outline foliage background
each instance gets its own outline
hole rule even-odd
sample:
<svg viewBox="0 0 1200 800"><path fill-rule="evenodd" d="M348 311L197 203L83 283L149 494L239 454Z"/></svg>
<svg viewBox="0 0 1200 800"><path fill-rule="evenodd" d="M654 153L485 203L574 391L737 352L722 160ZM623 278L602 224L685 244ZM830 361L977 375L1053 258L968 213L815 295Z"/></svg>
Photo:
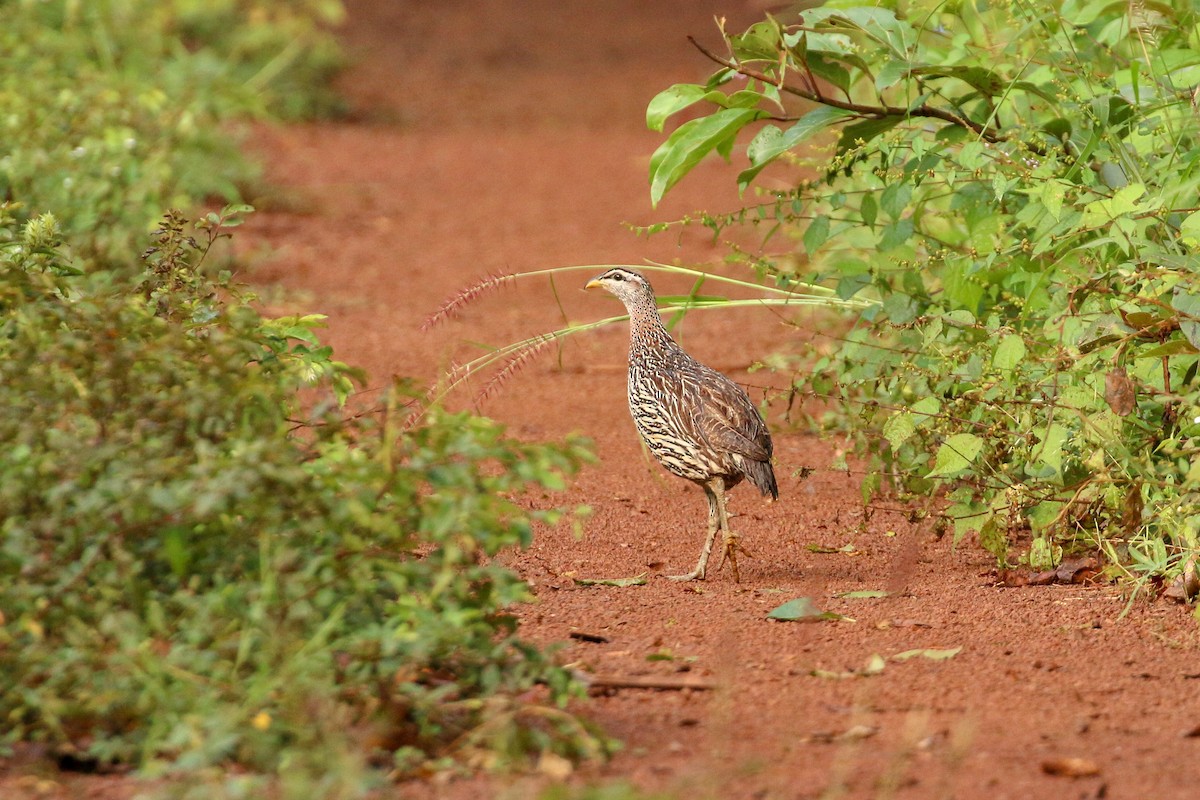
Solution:
<svg viewBox="0 0 1200 800"><path fill-rule="evenodd" d="M525 585L491 559L501 548L528 543L534 526L561 519L547 496L590 455L580 439L547 446L514 442L494 422L430 409L423 414L403 381L383 393L377 408L351 416L341 406L360 376L319 341L320 315L265 319L249 294L214 263L218 242L252 210L236 203L195 220L166 208L235 200L255 172L238 154L238 123L252 117L333 111L325 80L340 61L327 27L342 14L339 2L75 0L5 0L0 35L0 191L0 439L8 445L0 471L0 692L1 748L40 741L62 762L92 768L132 765L196 796L358 797L391 770L406 774L444 757L496 764L547 748L568 755L600 755L608 745L558 708L574 689L568 673L516 636L510 605L530 599Z"/></svg>
<svg viewBox="0 0 1200 800"><path fill-rule="evenodd" d="M240 188L255 178L255 168L240 155L237 118L335 112L337 104L326 82L341 62L329 27L344 15L338 0L258 1L130 0L2 0L0 9L6 23L0 29L0 195L25 204L20 218L48 210L56 213L77 260L120 272L164 210L214 196L228 203L240 199Z"/></svg>
<svg viewBox="0 0 1200 800"><path fill-rule="evenodd" d="M863 483L864 498L892 484L917 497L948 497L944 512L957 540L974 530L1002 566L1020 560L1045 570L1071 551L1100 551L1112 569L1147 587L1194 569L1200 522L1195 459L1200 431L1200 385L1196 381L1200 328L1197 86L1200 82L1200 28L1191 2L1120 3L1074 0L833 3L769 19L705 52L719 66L706 85L676 85L658 94L647 111L653 129L685 109L702 109L671 132L651 160L651 193L656 201L708 153L745 154L738 182L745 190L768 164L781 158L810 166L819 177L783 191L758 190L758 201L737 214L705 219L713 229L744 223L764 227L771 252L750 262L779 286L801 281L825 284L840 295L877 301L795 380L799 389L834 400L823 424L848 431L876 467ZM795 154L826 142L816 156Z"/></svg>

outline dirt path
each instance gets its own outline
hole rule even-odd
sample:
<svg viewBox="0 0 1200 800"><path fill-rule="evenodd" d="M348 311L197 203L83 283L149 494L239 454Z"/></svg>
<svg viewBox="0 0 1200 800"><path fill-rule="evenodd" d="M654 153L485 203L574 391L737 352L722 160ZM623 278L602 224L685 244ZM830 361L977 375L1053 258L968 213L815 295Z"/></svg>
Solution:
<svg viewBox="0 0 1200 800"><path fill-rule="evenodd" d="M628 745L609 766L586 768L576 779L627 778L640 787L714 798L902 797L928 798L1191 797L1200 783L1200 738L1185 737L1200 721L1200 678L1196 626L1176 606L1138 604L1122 619L1123 601L1108 588L1001 589L990 585L987 556L969 545L956 550L891 513L864 520L854 478L827 469L838 443L794 434L774 415L782 499L769 507L744 488L733 493L738 526L752 552L737 586L725 572L694 588L655 578L639 588L576 588L571 576L623 576L689 568L698 549L706 508L700 492L643 461L624 402L625 330L611 329L569 342L560 355L533 362L484 408L522 437L553 438L577 430L594 438L600 459L559 502L586 502L596 510L580 542L567 531L547 532L509 561L535 586L540 603L521 612L524 633L538 642L563 642L575 628L603 635L609 642L569 644L564 656L606 674L701 678L717 684L712 692L619 691L590 703L585 712ZM668 219L699 207L732 208L737 201L729 168L705 163L657 213L649 208L645 166L658 138L641 125L647 99L671 82L701 79L709 70L683 39L689 33L713 38L712 13L725 14L733 27L756 19L761 5L743 0L591 3L351 0L346 40L357 63L342 82L357 111L357 121L263 130L255 145L268 161L268 178L293 196L292 210L259 213L239 237L246 250L269 244L274 254L252 275L255 282L280 287L275 304L329 314L329 339L343 359L368 367L378 387L393 373L429 379L452 358L479 352L463 342L503 344L562 324L615 313L613 302L597 297L560 284L561 313L547 285L532 285L484 298L455 321L423 334L417 326L445 298L484 273L652 258L718 263L724 251L701 234L638 240L620 224ZM756 358L804 339L769 314L745 312L689 318L684 343L696 356L752 385L783 385L787 376L744 371ZM537 780L525 778L400 787L400 795L534 797ZM800 595L854 621L783 625L765 620L768 609ZM953 659L890 661L873 677L815 677L812 670L842 673L913 648L959 648ZM1076 779L1045 774L1043 761L1089 758L1101 774ZM890 589L888 599L838 599L838 592ZM810 552L817 545L854 546L853 554ZM684 288L661 280L660 292Z"/></svg>

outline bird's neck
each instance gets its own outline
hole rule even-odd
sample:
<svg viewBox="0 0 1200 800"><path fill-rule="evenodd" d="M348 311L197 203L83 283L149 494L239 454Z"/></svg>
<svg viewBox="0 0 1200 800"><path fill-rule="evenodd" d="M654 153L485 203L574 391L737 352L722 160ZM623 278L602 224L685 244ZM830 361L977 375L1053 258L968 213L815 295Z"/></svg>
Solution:
<svg viewBox="0 0 1200 800"><path fill-rule="evenodd" d="M630 315L630 347L631 351L646 347L652 348L675 347L675 342L665 328L660 313L653 302L640 302L628 308Z"/></svg>

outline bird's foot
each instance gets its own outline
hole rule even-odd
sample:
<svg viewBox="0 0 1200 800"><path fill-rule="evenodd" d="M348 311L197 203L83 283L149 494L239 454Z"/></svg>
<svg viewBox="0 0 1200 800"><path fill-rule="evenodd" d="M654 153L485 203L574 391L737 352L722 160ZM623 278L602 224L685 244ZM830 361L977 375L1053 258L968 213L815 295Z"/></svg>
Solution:
<svg viewBox="0 0 1200 800"><path fill-rule="evenodd" d="M740 551L749 556L754 557L740 543L740 538L738 534L729 531L724 538L724 547L722 551L721 560L718 565L718 570L723 566L726 560L729 562L735 578L735 582L740 583L740 574L737 561L737 553Z"/></svg>
<svg viewBox="0 0 1200 800"><path fill-rule="evenodd" d="M688 573L679 575L670 575L664 576L670 580L680 582L686 582L696 580L705 580L705 570L698 568Z"/></svg>

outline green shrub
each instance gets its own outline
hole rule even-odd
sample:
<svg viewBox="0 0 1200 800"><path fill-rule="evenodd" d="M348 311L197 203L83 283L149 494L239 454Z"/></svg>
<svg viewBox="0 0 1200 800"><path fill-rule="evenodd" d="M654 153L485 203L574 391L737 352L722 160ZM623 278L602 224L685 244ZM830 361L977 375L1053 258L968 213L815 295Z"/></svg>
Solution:
<svg viewBox="0 0 1200 800"><path fill-rule="evenodd" d="M842 1L760 23L708 53L719 67L706 86L675 85L654 99L647 114L652 128L697 102L705 111L674 130L651 159L651 189L656 200L709 151L731 155L738 132L755 126L738 183L747 187L763 168L827 129L839 132L820 155L803 159L819 176L785 191L762 192L760 203L737 214L706 219L713 228L744 222L769 226L779 249L754 263L775 281L809 280L835 288L839 295L877 300L797 382L797 387L834 400L830 424L866 423L856 436L876 469L863 483L867 498L890 477L918 496L951 489L946 513L958 538L974 529L1001 564L1020 558L1041 569L1053 565L1070 548L1097 549L1138 576L1171 576L1200 550L1200 383L1196 379L1200 345L1200 213L1200 120L1194 105L1200 74L1200 21L1191 1L1109 3L1104 0L910 1L865 7Z"/></svg>
<svg viewBox="0 0 1200 800"><path fill-rule="evenodd" d="M320 797L335 759L360 772L372 748L404 770L432 757L488 749L556 748L569 754L598 752L601 745L561 710L516 704L510 698L543 682L552 700L564 700L571 686L566 672L516 637L511 605L530 599L526 585L492 558L502 548L529 543L534 523L554 524L561 512L526 509L522 495L556 488L589 454L579 439L545 446L512 441L493 421L434 409L417 419L402 386L389 394L379 414L343 418L329 393L344 395L354 374L315 339L319 317L263 319L226 276L210 281L197 269L224 226L245 209L229 209L190 227L172 213L155 233L142 282L130 289L92 290L63 251L54 219L44 215L17 229L10 215L0 218L0 428L7 449L0 466L0 707L4 742L41 741L85 761L138 763L148 770L189 770L235 762L295 784L295 797ZM352 796L366 785L365 778L334 790L328 796Z"/></svg>
<svg viewBox="0 0 1200 800"><path fill-rule="evenodd" d="M298 114L330 106L325 80L338 62L333 40L317 23L337 21L341 6L336 0L232 2L197 2L193 0L6 0L0 32L0 195L21 202L30 210L51 210L63 220L64 234L82 265L127 270L128 257L166 207L188 207L212 195L231 203L255 171L238 151L239 138L230 120L271 113Z"/></svg>

